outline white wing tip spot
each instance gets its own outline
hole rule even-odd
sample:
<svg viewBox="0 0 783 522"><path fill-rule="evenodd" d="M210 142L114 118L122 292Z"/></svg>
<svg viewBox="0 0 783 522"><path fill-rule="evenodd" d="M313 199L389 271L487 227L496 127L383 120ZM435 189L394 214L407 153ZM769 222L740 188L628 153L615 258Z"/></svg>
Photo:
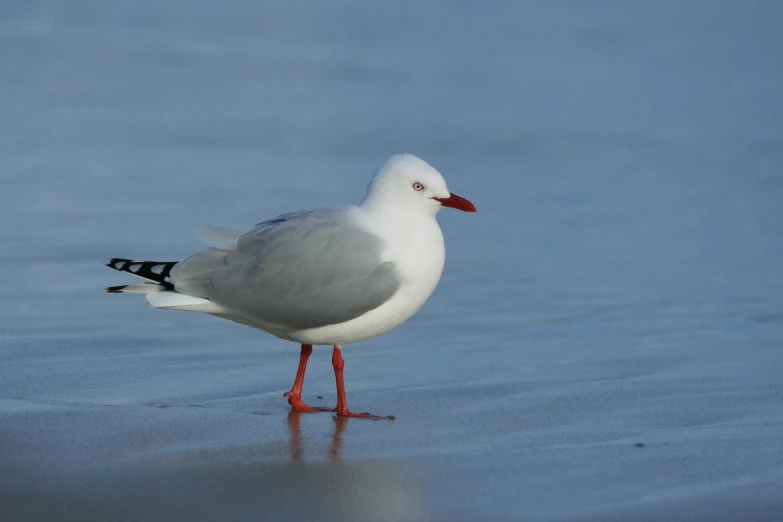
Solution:
<svg viewBox="0 0 783 522"><path fill-rule="evenodd" d="M158 264L151 267L150 271L155 274L160 275L161 275L166 265L164 264Z"/></svg>
<svg viewBox="0 0 783 522"><path fill-rule="evenodd" d="M140 263L132 263L126 268L131 272L136 273L142 266L142 264Z"/></svg>

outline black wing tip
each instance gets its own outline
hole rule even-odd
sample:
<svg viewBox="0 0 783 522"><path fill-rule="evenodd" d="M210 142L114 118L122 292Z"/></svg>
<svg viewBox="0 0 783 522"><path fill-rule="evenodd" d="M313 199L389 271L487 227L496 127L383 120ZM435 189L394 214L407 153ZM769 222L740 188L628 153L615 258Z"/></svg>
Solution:
<svg viewBox="0 0 783 522"><path fill-rule="evenodd" d="M139 261L122 258L111 258L103 262L108 267L120 271L129 273L154 282L165 285L172 269L179 262L173 261Z"/></svg>
<svg viewBox="0 0 783 522"><path fill-rule="evenodd" d="M116 286L108 287L104 289L104 292L109 293L122 293L125 288L129 285L119 285L121 286Z"/></svg>
<svg viewBox="0 0 783 522"><path fill-rule="evenodd" d="M133 260L121 258L109 258L104 261L104 265L111 268L118 270L122 270L122 266L117 265L123 265L132 261Z"/></svg>

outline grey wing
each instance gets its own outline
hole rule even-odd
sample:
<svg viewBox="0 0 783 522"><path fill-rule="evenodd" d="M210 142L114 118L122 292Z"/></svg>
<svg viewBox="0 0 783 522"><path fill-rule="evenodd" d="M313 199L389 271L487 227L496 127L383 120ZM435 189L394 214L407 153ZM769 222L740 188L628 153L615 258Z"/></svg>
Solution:
<svg viewBox="0 0 783 522"><path fill-rule="evenodd" d="M382 239L346 223L343 210L316 210L283 215L258 225L255 229L238 236L234 250L211 249L198 253L175 266L171 273L171 279L178 292L205 298L255 319L290 329L305 329L341 323L360 316L386 302L399 289L400 283L393 263L381 263Z"/></svg>

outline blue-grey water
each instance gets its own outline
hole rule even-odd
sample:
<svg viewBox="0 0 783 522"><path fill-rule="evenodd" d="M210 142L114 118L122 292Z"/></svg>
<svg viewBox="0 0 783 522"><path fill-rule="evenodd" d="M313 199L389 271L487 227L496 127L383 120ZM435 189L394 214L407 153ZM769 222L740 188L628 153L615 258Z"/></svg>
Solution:
<svg viewBox="0 0 783 522"><path fill-rule="evenodd" d="M23 520L645 521L773 521L783 519L783 74L783 9L778 1L371 2L302 0L285 2L138 0L134 2L11 0L0 7L0 520ZM177 260L201 248L194 231L200 224L244 228L279 213L301 208L356 203L377 164L401 150L419 155L441 170L453 191L475 202L478 214L440 213L449 259L437 292L412 320L387 335L345 348L348 400L354 410L396 415L395 421L336 420L329 414L289 416L283 396L294 376L299 348L262 332L203 315L147 309L141 296L104 295L101 288L133 280L101 266L107 256ZM304 400L329 406L336 400L328 350L321 346L311 358Z"/></svg>

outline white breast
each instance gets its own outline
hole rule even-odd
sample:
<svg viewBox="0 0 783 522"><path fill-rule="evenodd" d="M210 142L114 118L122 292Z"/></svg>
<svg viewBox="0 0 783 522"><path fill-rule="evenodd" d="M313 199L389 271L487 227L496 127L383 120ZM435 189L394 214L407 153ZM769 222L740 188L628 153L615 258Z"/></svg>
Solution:
<svg viewBox="0 0 783 522"><path fill-rule="evenodd" d="M340 345L358 342L385 333L406 321L419 310L430 296L439 282L445 263L445 246L441 230L434 217L411 216L401 220L398 215L394 220L385 219L381 216L364 216L361 224L388 242L383 255L383 261L395 263L401 280L401 286L391 299L379 307L359 317L343 323L288 333L287 337L296 342L307 344Z"/></svg>

